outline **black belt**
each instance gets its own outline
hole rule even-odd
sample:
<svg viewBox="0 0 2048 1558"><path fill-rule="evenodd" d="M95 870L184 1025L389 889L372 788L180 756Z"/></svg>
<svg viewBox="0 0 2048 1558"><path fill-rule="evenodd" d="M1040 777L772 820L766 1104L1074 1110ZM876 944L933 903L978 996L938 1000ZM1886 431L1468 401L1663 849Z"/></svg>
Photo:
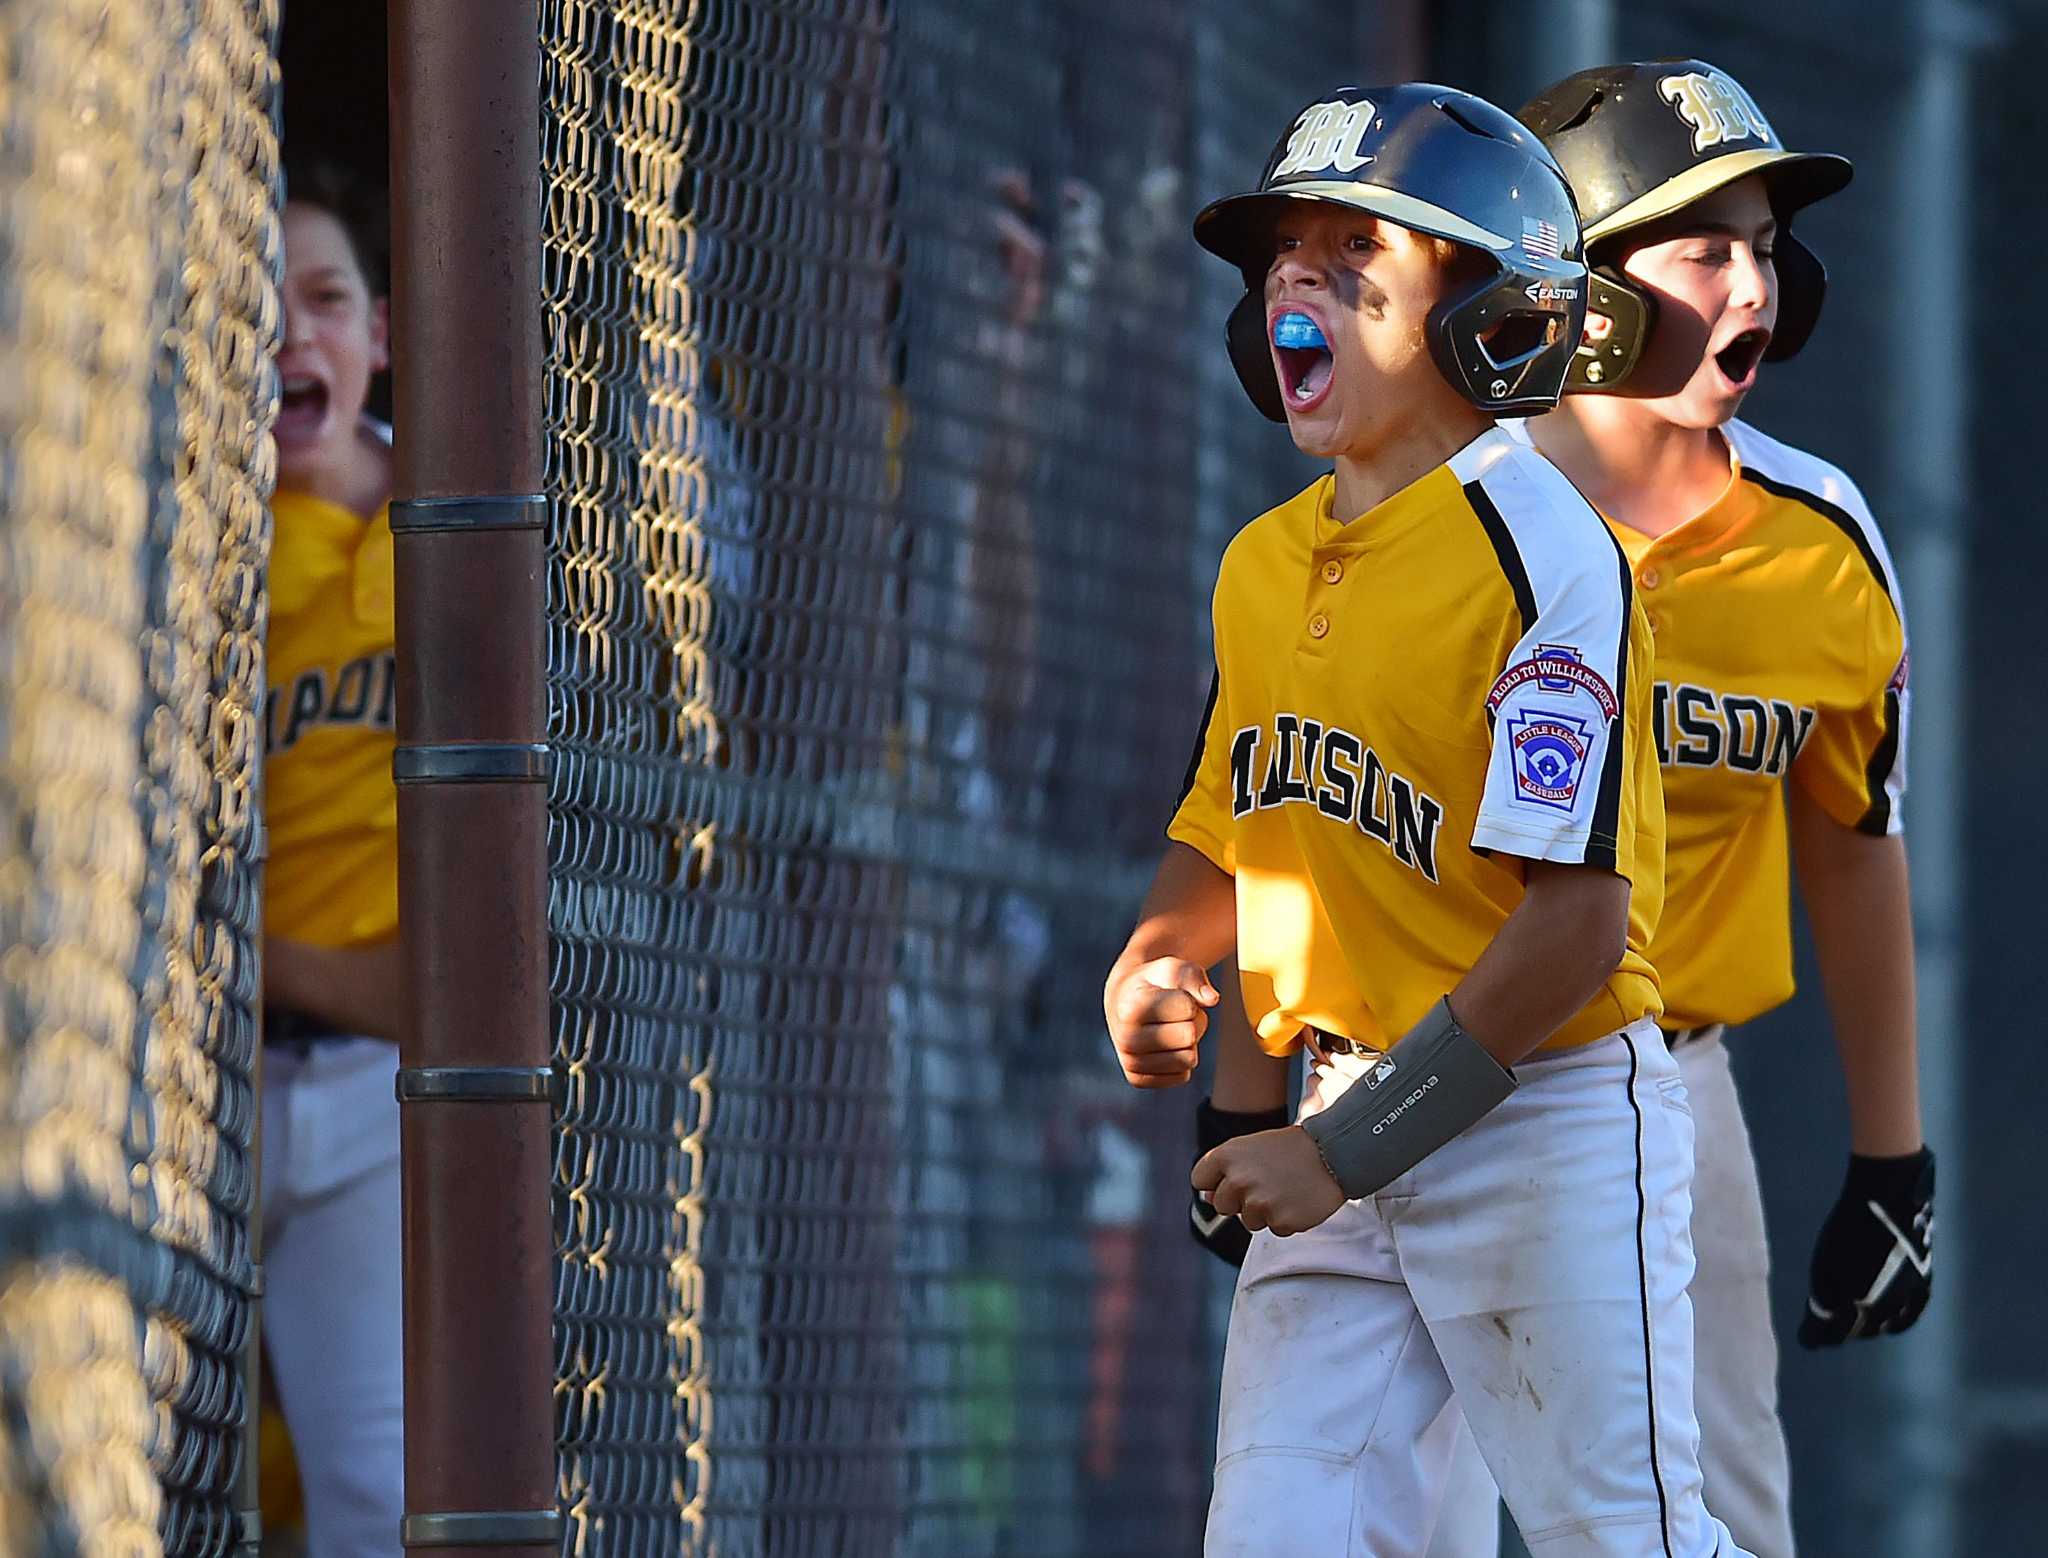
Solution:
<svg viewBox="0 0 2048 1558"><path fill-rule="evenodd" d="M1350 1054L1363 1051L1365 1047L1348 1038L1310 1025L1304 1031L1306 1043L1314 1050L1325 1056Z"/></svg>
<svg viewBox="0 0 2048 1558"><path fill-rule="evenodd" d="M1327 1056L1364 1052L1365 1047L1343 1036L1311 1026L1304 1030L1306 1041L1310 1047ZM1675 1049L1720 1033L1726 1025L1717 1023L1676 1030L1663 1030L1667 1049Z"/></svg>
<svg viewBox="0 0 2048 1558"><path fill-rule="evenodd" d="M361 1035L338 1027L325 1019L289 1009L266 1008L264 1015L264 1039L266 1043L293 1044L307 1044L353 1038Z"/></svg>

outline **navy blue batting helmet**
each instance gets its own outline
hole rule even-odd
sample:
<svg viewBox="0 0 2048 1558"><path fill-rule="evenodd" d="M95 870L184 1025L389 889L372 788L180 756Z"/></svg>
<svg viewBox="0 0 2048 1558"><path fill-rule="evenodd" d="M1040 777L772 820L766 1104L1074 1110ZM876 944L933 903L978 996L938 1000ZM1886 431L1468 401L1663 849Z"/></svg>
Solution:
<svg viewBox="0 0 2048 1558"><path fill-rule="evenodd" d="M1474 95L1424 82L1394 86L1339 88L1301 109L1269 157L1256 190L1212 202L1195 218L1196 241L1239 268L1248 290L1232 314L1227 334L1233 363L1253 403L1273 421L1286 418L1266 336L1262 289L1275 252L1277 219L1290 203L1307 201L1349 207L1470 249L1493 262L1477 280L1453 287L1430 314L1428 345L1443 377L1473 405L1495 416L1529 415L1555 407L1582 331L1586 297L1578 217L1562 171L1538 138L1508 114Z"/></svg>

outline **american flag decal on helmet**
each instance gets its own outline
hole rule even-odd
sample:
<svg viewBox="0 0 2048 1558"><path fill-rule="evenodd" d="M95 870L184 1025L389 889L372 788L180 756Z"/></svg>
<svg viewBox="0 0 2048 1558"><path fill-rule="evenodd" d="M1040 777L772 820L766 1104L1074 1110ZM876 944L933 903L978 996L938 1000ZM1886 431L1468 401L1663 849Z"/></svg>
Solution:
<svg viewBox="0 0 2048 1558"><path fill-rule="evenodd" d="M1561 256L1561 235L1555 223L1524 217L1522 223L1522 248L1529 257L1555 259Z"/></svg>

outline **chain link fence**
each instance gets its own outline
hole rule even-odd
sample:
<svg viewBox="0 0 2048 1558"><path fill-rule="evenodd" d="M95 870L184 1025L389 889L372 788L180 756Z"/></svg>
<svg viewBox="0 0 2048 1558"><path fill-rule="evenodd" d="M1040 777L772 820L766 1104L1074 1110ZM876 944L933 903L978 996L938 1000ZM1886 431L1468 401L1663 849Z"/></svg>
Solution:
<svg viewBox="0 0 2048 1558"><path fill-rule="evenodd" d="M735 0L544 0L545 291L549 354L553 994L568 1091L557 1153L561 1486L572 1553L1182 1554L1198 1547L1213 1420L1212 1286L1182 1228L1192 1102L1132 1095L1108 1058L1097 993L1151 868L1207 685L1206 588L1229 530L1305 480L1288 445L1245 406L1218 347L1234 281L1204 268L1186 230L1201 196L1248 180L1301 92L1317 40L1341 55L1354 20L1307 2L1255 27L1231 5Z"/></svg>
<svg viewBox="0 0 2048 1558"><path fill-rule="evenodd" d="M258 818L263 590L278 262L272 0L24 0L0 10L0 541L0 1414L0 1542L10 1554L208 1554L232 1549L245 1415L241 1349L251 1321Z"/></svg>
<svg viewBox="0 0 2048 1558"><path fill-rule="evenodd" d="M1199 202L1249 179L1285 116L1314 87L1407 71L1375 62L1391 7L1145 0L1107 11L1071 0L542 0L551 518L552 974L564 1092L556 1175L560 1485L571 1553L1157 1555L1195 1551L1206 1490L1220 1283L1180 1232L1188 1110L1123 1090L1103 1045L1095 994L1149 868L1207 679L1204 601L1224 541L1307 474L1279 433L1248 412L1217 346L1236 282L1186 239ZM276 0L15 0L0 15L0 1057L0 1550L44 1554L221 1553L236 1546L251 1292L262 587L277 300ZM1986 121L2025 128L2025 90L1993 46L2040 31L2032 7L1895 2L1882 39L1831 0L1811 19L1688 3L1641 15L1591 0L1544 5L1541 71L1522 11L1463 0L1436 9L1432 71L1514 101L1570 47L1705 53L1738 71L1802 135L1854 151L1864 193L1814 218L1838 271L1829 327L1797 373L1842 393L1759 399L1759 415L1888 485L1924 638L1933 563L1976 566L1948 509L2025 485L1995 457L2013 406L1982 419L1977 477L1920 462L1902 392L1847 365L1886 331L1893 285L1870 259L1913 225L1913 161L1950 78L1974 84ZM2040 1264L2031 1244L2003 1265L1960 1247L1948 1288L1957 1319L1851 1379L1794 1356L1785 1375L1810 1547L2021 1550L2038 1521L2029 1504L1965 1492L2023 1485L2041 1439L2040 1369L2008 1327L1975 1326ZM1773 1183L1786 1305L1827 1174L1789 1146L1829 1136L1785 1089L1754 1091L1762 1152L1798 1170ZM1986 182L1949 255L1993 265L2038 218L1979 132L1957 144ZM1977 819L1936 873L1952 897L2022 800L2024 764L1961 773ZM1760 1026L1743 1059L1783 1079L1815 1012L1801 1005ZM1980 1129L1943 1164L1993 1180L2029 1137ZM2032 546L2017 496L1970 519L2007 554ZM1970 945L2003 946L2028 920L1973 893ZM2010 1027L2025 991L1993 979L1949 999ZM2020 348L1963 314L1953 338L1995 366ZM1929 959L1956 959L1961 909L1922 926ZM1968 577L1969 599L2005 601L2025 569ZM1970 618L2018 644L2019 606ZM1898 116L1863 113L1873 86L1904 104Z"/></svg>

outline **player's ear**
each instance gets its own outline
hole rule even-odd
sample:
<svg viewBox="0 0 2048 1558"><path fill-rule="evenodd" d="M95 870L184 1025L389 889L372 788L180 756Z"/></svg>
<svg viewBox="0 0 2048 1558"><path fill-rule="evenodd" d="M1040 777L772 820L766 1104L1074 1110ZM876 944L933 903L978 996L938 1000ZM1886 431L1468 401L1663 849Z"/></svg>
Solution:
<svg viewBox="0 0 2048 1558"><path fill-rule="evenodd" d="M372 349L371 361L373 372L389 369L391 361L389 345L389 301L387 297L378 297L372 301L369 317L369 329Z"/></svg>

